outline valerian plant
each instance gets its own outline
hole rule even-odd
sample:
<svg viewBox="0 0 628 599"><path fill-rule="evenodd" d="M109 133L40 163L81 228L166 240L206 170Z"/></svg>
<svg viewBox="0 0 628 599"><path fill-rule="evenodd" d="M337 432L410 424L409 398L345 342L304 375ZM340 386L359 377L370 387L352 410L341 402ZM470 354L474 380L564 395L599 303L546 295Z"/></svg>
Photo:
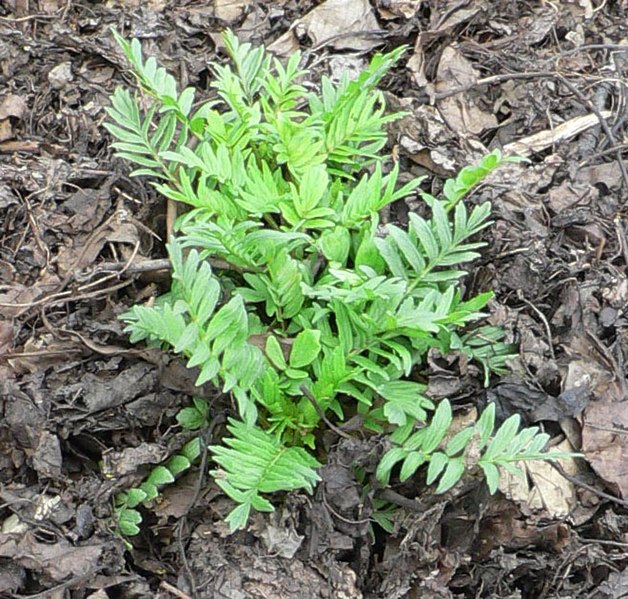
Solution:
<svg viewBox="0 0 628 599"><path fill-rule="evenodd" d="M385 484L399 461L404 479L428 463L428 479L442 492L455 484L469 467L480 466L494 491L501 467L509 467L514 460L539 458L547 438L534 428L517 433L519 421L509 420L494 434L493 411L487 410L475 426L445 441L452 419L448 401L436 405L425 396L426 386L411 377L430 349L462 352L482 363L487 371L500 369L513 349L502 341L503 333L494 327L463 334L460 328L481 318L492 293L463 298L459 282L483 245L476 235L490 225L490 203L466 207L464 197L505 159L496 150L445 184L441 200L419 190L420 178L399 184L400 166L381 152L387 140L385 125L401 115L386 113L384 95L376 86L403 53L403 48L375 56L357 79L322 80L319 93L308 92L301 82L308 76L297 52L284 65L261 48L254 48L227 32L223 39L231 64L213 64L212 100L196 103L193 87L179 91L175 79L152 58L144 59L139 41L115 37L130 62L144 101L121 87L112 95L108 128L119 156L139 166L132 174L150 177L161 195L187 206L167 247L173 271L170 291L150 305L137 305L123 316L132 341L159 345L185 357L188 367L198 369L197 385L210 381L234 398L237 409L220 444L210 446L214 480L237 505L226 519L233 530L246 526L251 510L270 511L274 508L265 495L279 491L312 490L319 479L318 432L332 419L339 422L358 413L367 430L389 435L393 447L383 458L376 476ZM154 497L159 483L171 483L168 464L151 480L119 497L118 509L127 524L124 532L137 532L140 504ZM387 205L417 193L424 199L430 218L411 213L407 226L381 223L379 214ZM212 416L199 413L182 415L182 425Z"/></svg>

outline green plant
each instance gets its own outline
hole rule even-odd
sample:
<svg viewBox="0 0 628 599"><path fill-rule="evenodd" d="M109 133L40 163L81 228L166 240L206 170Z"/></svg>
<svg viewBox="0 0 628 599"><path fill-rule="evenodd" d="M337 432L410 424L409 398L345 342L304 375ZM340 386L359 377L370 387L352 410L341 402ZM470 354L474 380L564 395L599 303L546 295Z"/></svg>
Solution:
<svg viewBox="0 0 628 599"><path fill-rule="evenodd" d="M388 434L400 447L386 455L378 475L386 481L394 464L404 457L403 476L417 469L419 448L430 462L430 478L435 480L444 467L440 489L461 473L462 435L456 435L458 452L436 452L444 428L446 403L437 408L424 394L425 386L411 377L432 347L444 353L457 350L481 361L487 370L502 367L512 348L502 343L499 331L490 327L459 335L458 329L482 317L491 292L465 299L460 291L461 265L476 259L483 243L473 238L490 224L490 204L467 208L461 200L504 160L497 150L445 183L441 200L419 190L420 178L398 185L400 167L380 153L386 142L385 124L400 116L385 113L384 96L375 87L404 50L376 56L358 79L322 80L319 95L305 91L298 52L284 66L260 48L252 48L227 31L224 40L232 66L214 65L213 99L196 104L192 87L178 92L175 80L151 58L144 60L139 42L116 37L149 104L145 111L126 89L115 90L106 127L113 134L118 155L140 166L133 174L151 176L159 193L190 208L176 223L177 236L167 245L172 267L172 289L150 306L136 306L123 316L132 341L167 347L186 357L189 368L198 368L197 385L210 380L235 399L239 419L232 419L223 443L209 447L216 465L211 475L238 505L227 518L232 530L245 526L251 509L272 510L272 505L261 494L298 489L311 490L317 481L316 434L331 418L339 421L360 413L366 429ZM431 217L411 213L407 228L379 222L383 207L419 192ZM495 455L485 471L493 487ZM146 499L126 497L127 510ZM414 427L431 421L431 425L413 434ZM436 420L438 432L425 441ZM542 437L533 435L535 450Z"/></svg>
<svg viewBox="0 0 628 599"><path fill-rule="evenodd" d="M375 535L372 524L374 523L381 527L385 531L390 534L394 532L394 518L398 512L398 508L394 505L384 500L373 498L373 510L371 516L371 524L369 528L369 533L374 543L375 541Z"/></svg>
<svg viewBox="0 0 628 599"><path fill-rule="evenodd" d="M500 481L499 468L503 468L514 474L524 475L517 463L532 460L561 458L573 454L559 453L546 454L543 450L549 439L549 435L539 432L539 427L531 427L519 431L520 417L516 414L509 417L494 434L495 422L495 404L489 404L473 427L467 427L447 439L452 422L452 411L449 401L443 400L439 404L428 425L414 432L411 426L400 427L390 435L390 440L395 446L385 453L377 469L376 476L382 485L388 485L392 469L401 462L399 477L402 482L414 474L421 465L428 464L426 484L433 484L438 480L436 493L443 493L455 485L462 477L464 473L479 467L483 472L491 493L496 493Z"/></svg>
<svg viewBox="0 0 628 599"><path fill-rule="evenodd" d="M154 499L158 497L160 489L175 482L177 476L189 469L194 461L198 459L201 453L200 438L195 438L188 442L177 452L171 456L163 465L159 465L154 468L143 483L138 487L131 488L115 496L114 507L118 529L122 535L131 536L138 534L142 517L138 507L142 505L148 507Z"/></svg>
<svg viewBox="0 0 628 599"><path fill-rule="evenodd" d="M139 533L139 526L142 521L142 516L138 508L143 506L148 508L164 487L175 482L176 477L189 470L191 466L201 455L201 440L197 437L187 442L163 464L155 467L140 486L131 488L124 492L117 494L114 501L114 508L119 531L125 536L132 536ZM209 425L209 405L204 399L194 397L191 406L181 409L175 418L184 430L192 431L201 429Z"/></svg>

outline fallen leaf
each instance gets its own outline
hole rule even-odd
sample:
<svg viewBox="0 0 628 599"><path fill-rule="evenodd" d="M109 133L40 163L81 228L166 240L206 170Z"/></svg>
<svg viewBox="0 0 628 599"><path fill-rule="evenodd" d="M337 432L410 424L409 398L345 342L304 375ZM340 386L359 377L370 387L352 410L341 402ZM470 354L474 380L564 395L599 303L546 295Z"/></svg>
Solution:
<svg viewBox="0 0 628 599"><path fill-rule="evenodd" d="M32 464L37 473L43 478L59 479L61 477L62 457L59 440L57 436L48 431L42 431L39 441L32 458Z"/></svg>
<svg viewBox="0 0 628 599"><path fill-rule="evenodd" d="M379 8L379 12L381 17L388 19L399 17L402 17L408 19L412 18L417 12L422 4L422 0L389 0L386 4L386 8Z"/></svg>
<svg viewBox="0 0 628 599"><path fill-rule="evenodd" d="M593 186L595 185L602 184L610 189L618 189L621 187L623 180L621 169L617 161L598 164L578 169L576 176L576 181L580 183L585 183Z"/></svg>
<svg viewBox="0 0 628 599"><path fill-rule="evenodd" d="M49 334L45 334L38 337L29 339L25 342L24 346L13 355L9 354L8 358L8 363L16 374L18 374L42 372L51 367L67 365L70 357L80 357L83 352L74 342L58 339Z"/></svg>
<svg viewBox="0 0 628 599"><path fill-rule="evenodd" d="M149 464L158 464L164 460L168 455L168 449L158 444L142 443L136 447L132 447L119 451L110 451L103 454L103 458L102 471L105 476L112 478L118 478L136 472L141 466Z"/></svg>
<svg viewBox="0 0 628 599"><path fill-rule="evenodd" d="M214 11L215 17L224 21L230 24L239 19L243 15L244 11L250 4L250 0L215 0L214 5Z"/></svg>
<svg viewBox="0 0 628 599"><path fill-rule="evenodd" d="M0 122L0 142L4 142L11 139L14 135L12 125L8 119Z"/></svg>
<svg viewBox="0 0 628 599"><path fill-rule="evenodd" d="M529 45L537 44L543 41L549 33L556 25L558 19L559 13L552 5L532 11L532 14L524 16L518 20L517 27L523 42Z"/></svg>
<svg viewBox="0 0 628 599"><path fill-rule="evenodd" d="M628 567L618 572L611 572L607 580L600 585L597 590L599 592L608 593L608 595L603 595L603 597L614 598L619 598L628 596Z"/></svg>
<svg viewBox="0 0 628 599"><path fill-rule="evenodd" d="M144 363L138 363L118 372L114 378L103 378L89 373L85 374L81 382L61 388L57 392L58 396L75 397L81 395L83 400L90 414L128 403L136 398L147 394L155 390L158 378L157 370L154 366Z"/></svg>
<svg viewBox="0 0 628 599"><path fill-rule="evenodd" d="M526 461L518 465L524 469L525 476L518 476L501 469L499 489L505 496L515 501L523 507L530 513L537 511L544 511L550 518L557 519L566 517L577 504L577 499L575 486L558 472L549 462L541 460ZM574 458L561 458L560 463L565 472L574 475L578 473L578 465ZM573 452L573 446L566 440L549 451L568 452Z"/></svg>
<svg viewBox="0 0 628 599"><path fill-rule="evenodd" d="M6 535L0 539L0 555L11 558L14 563L24 568L45 576L55 582L61 582L72 577L84 576L99 571L103 566L101 559L105 552L110 551L112 540L108 538L107 543L90 543L75 547L63 538L59 538L55 544L37 541L35 532L28 531L17 543L14 535ZM122 555L122 547L119 554Z"/></svg>
<svg viewBox="0 0 628 599"><path fill-rule="evenodd" d="M497 547L505 547L511 549L520 549L528 547L537 547L559 552L568 544L571 536L569 527L563 522L548 525L544 523L536 526L530 519L522 519L520 510L511 502L503 498L493 500L486 515L482 520L475 550L478 559L484 559Z"/></svg>
<svg viewBox="0 0 628 599"><path fill-rule="evenodd" d="M296 35L307 35L314 46L328 45L335 49L370 50L380 44L379 34L383 32L378 23L372 8L368 0L327 0L295 22L292 28L269 46L269 50L283 56L288 51L292 51L299 45Z"/></svg>
<svg viewBox="0 0 628 599"><path fill-rule="evenodd" d="M27 105L25 100L21 96L13 94L9 94L0 101L0 121L10 118L22 119L27 109Z"/></svg>
<svg viewBox="0 0 628 599"><path fill-rule="evenodd" d="M0 593L6 593L6 596L12 596L21 587L25 580L26 574L25 569L13 562L4 562L0 564Z"/></svg>
<svg viewBox="0 0 628 599"><path fill-rule="evenodd" d="M438 101L438 108L441 114L451 129L460 134L467 136L479 136L483 131L497 127L498 122L494 114L485 111L480 108L469 94L462 92ZM465 86L472 86L479 78L478 73L471 64L458 49L448 45L443 52L438 67L435 88L438 93Z"/></svg>
<svg viewBox="0 0 628 599"><path fill-rule="evenodd" d="M582 435L582 450L587 460L596 473L624 499L628 499L628 450L628 402L625 394L621 393L618 385L612 383L607 389L606 394L591 402L585 411L584 416Z"/></svg>
<svg viewBox="0 0 628 599"><path fill-rule="evenodd" d="M591 185L575 182L565 179L560 185L549 190L548 195L548 205L557 214L580 205L589 205L596 202L599 196L599 190Z"/></svg>

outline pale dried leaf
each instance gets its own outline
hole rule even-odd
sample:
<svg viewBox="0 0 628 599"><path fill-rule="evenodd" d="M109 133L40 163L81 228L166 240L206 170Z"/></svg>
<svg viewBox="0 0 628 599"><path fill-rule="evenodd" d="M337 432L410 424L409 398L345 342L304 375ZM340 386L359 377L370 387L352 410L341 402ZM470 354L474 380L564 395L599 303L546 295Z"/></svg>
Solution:
<svg viewBox="0 0 628 599"><path fill-rule="evenodd" d="M527 508L530 512L539 511L545 512L549 517L558 519L566 517L576 505L577 501L575 486L561 475L551 464L545 461L537 460L519 463L525 470L527 476L516 476L502 470L499 488L506 496ZM563 469L570 474L577 474L578 470L577 462L572 458L564 458L559 461ZM573 451L572 445L566 440L554 447L551 451L569 452Z"/></svg>
<svg viewBox="0 0 628 599"><path fill-rule="evenodd" d="M21 96L14 94L10 94L3 97L0 101L0 121L10 117L20 119L23 117L28 107L25 100Z"/></svg>
<svg viewBox="0 0 628 599"><path fill-rule="evenodd" d="M228 23L232 23L238 19L243 15L244 11L250 4L250 0L215 0L214 5L214 13L216 17Z"/></svg>
<svg viewBox="0 0 628 599"><path fill-rule="evenodd" d="M310 39L314 46L328 45L336 49L344 49L368 51L379 45L378 34L383 31L380 27L372 8L368 0L327 0L308 13L294 24L293 28L269 46L270 50L279 55L285 55L298 47L295 31L300 35L306 35Z"/></svg>

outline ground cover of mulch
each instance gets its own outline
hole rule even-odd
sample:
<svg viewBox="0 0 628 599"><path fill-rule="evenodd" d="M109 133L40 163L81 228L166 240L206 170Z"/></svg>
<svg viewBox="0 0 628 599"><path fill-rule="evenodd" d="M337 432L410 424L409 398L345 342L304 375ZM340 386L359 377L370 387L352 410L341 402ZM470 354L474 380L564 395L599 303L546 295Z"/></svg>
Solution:
<svg viewBox="0 0 628 599"><path fill-rule="evenodd" d="M325 0L108 1L4 0L0 10L0 597L101 598L179 597L272 598L616 598L628 596L628 384L626 379L628 275L628 3L624 0ZM493 289L490 323L503 327L521 352L509 375L494 378L486 389L480 369L457 356L430 355L423 374L433 399L449 397L462 421L493 400L502 418L518 412L526 424L543 426L559 449L581 451L583 459L529 464L526 477L505 480L494 497L479 480L467 480L444 496L435 496L419 476L378 496L392 515L390 533L373 523L373 498L363 496L352 465L367 468L378 439L330 439L328 461L315 495L276 496L276 513L255 516L248 530L230 536L222 519L232 506L198 468L172 485L146 514L141 533L126 547L112 520L112 497L133 485L189 439L173 418L195 395L209 398L220 411L230 407L212 388L196 389L182 362L129 344L117 315L165 290L169 272L163 269L166 205L145 180L128 178L129 167L113 157L103 124L108 97L116 86L133 82L110 33L111 26L135 38L185 85L208 89L208 64L220 50L220 31L230 25L241 38L287 56L299 48L316 75L358 71L375 51L409 45L403 61L383 82L390 106L409 114L390 127L390 147L409 176L428 175L426 189L437 195L445 179L495 148L530 159L501 168L469 201L493 201L495 223L485 236L489 246L464 283L469 292ZM388 216L395 219L418 207L412 199Z"/></svg>

